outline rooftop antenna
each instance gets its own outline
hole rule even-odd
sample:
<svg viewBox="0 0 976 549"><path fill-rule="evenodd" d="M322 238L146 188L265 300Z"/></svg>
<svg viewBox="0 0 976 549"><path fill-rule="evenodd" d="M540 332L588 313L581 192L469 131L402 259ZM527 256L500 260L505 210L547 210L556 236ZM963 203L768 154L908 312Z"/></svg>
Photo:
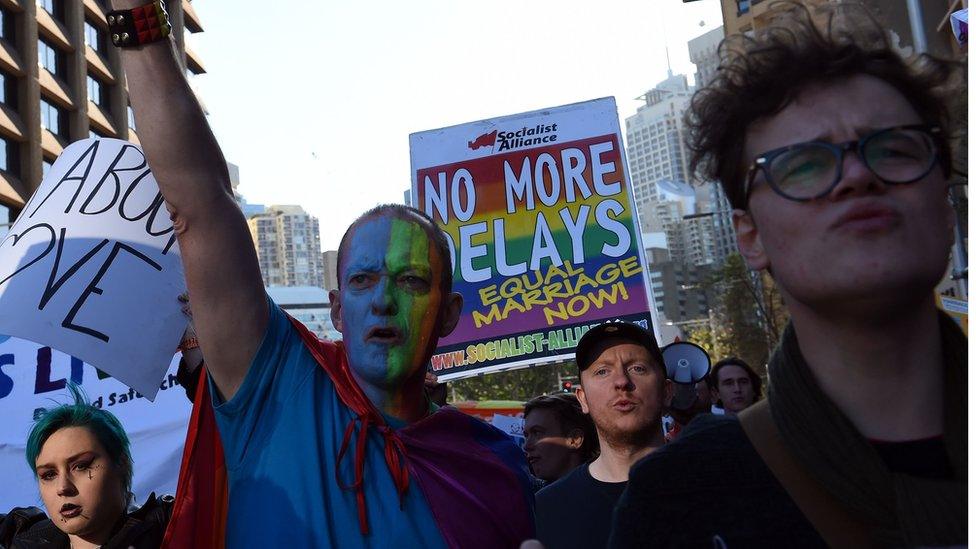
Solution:
<svg viewBox="0 0 976 549"><path fill-rule="evenodd" d="M673 74L670 61L670 57L667 38L666 26L663 22L663 18L662 17L661 22L662 35L664 40L665 51L668 69L668 77L669 79L673 77Z"/></svg>

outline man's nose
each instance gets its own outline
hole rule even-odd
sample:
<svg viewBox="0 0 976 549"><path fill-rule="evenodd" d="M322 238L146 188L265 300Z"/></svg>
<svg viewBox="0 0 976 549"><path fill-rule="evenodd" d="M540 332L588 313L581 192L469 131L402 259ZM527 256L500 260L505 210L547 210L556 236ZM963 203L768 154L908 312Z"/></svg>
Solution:
<svg viewBox="0 0 976 549"><path fill-rule="evenodd" d="M631 390L634 386L632 381L626 369L623 370L615 374L613 380L615 388L622 390Z"/></svg>
<svg viewBox="0 0 976 549"><path fill-rule="evenodd" d="M396 314L396 305L393 297L392 286L393 282L389 276L382 276L374 288L371 304L375 314L382 315L391 315Z"/></svg>

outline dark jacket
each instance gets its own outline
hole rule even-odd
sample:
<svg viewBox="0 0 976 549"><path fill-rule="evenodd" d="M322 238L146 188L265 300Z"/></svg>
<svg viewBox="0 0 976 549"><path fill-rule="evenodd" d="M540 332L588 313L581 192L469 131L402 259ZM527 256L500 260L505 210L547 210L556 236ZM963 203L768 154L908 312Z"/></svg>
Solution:
<svg viewBox="0 0 976 549"><path fill-rule="evenodd" d="M170 495L158 499L152 493L143 506L127 515L121 525L107 542L103 545L101 549L127 549L131 547L138 549L157 549L161 543L172 511L173 499ZM0 515L0 549L70 548L69 539L41 510L35 507L15 508L7 515Z"/></svg>

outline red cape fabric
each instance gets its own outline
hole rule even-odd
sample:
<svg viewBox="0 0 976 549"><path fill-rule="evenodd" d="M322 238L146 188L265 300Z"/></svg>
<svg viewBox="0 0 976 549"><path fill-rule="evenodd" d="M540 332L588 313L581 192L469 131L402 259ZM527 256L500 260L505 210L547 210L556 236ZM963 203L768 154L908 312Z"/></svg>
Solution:
<svg viewBox="0 0 976 549"><path fill-rule="evenodd" d="M298 321L289 317L312 356L329 375L341 400L356 416L347 426L338 458L341 462L355 434L355 477L352 483L344 482L336 467L336 483L356 493L360 531L365 535L369 528L363 484L367 434L372 427L383 436L385 460L401 498L410 484L410 471L414 473L448 546L453 548L516 547L521 541L534 537L531 487L521 451L501 432L452 408L443 409L425 419L398 432L389 427L353 378L341 342L321 341ZM206 374L202 371L196 394L180 471L174 510L162 544L162 548L223 548L228 502L227 494L228 484L223 452L211 402Z"/></svg>

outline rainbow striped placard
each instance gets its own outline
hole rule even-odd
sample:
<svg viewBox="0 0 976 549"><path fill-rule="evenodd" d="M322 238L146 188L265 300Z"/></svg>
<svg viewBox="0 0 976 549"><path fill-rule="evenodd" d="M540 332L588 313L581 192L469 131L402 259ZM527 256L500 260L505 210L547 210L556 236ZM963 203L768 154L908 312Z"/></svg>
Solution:
<svg viewBox="0 0 976 549"><path fill-rule="evenodd" d="M442 381L493 371L570 358L581 335L594 324L615 320L634 321L657 333L650 302L645 260L614 98L602 99L411 134L412 203L432 217L444 231L451 247L455 291L462 293L464 305L457 329L441 339L432 359L432 368Z"/></svg>

